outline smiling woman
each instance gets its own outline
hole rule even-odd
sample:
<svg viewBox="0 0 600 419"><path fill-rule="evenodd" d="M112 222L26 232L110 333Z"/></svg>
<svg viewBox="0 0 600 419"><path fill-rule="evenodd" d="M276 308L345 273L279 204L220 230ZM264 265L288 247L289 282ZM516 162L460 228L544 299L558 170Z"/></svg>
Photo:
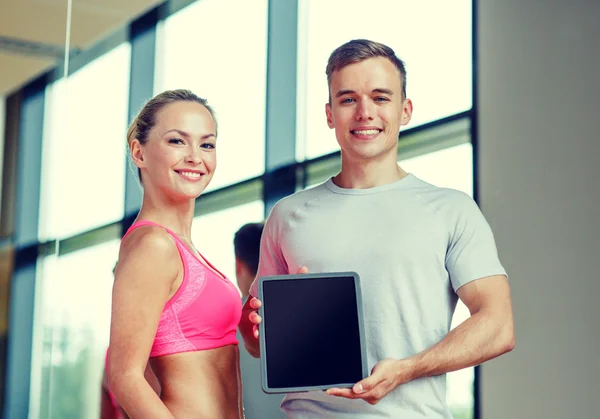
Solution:
<svg viewBox="0 0 600 419"><path fill-rule="evenodd" d="M140 158L141 146L147 146L150 133L157 123L157 119L161 118L168 131L159 134L167 138L169 144L181 146L185 145L183 139L178 137L183 137L189 141L192 133L176 128L169 127L178 122L178 118L185 117L189 118L198 117L193 112L190 114L186 113L184 107L192 109L194 103L201 106L199 113L208 113L214 127L211 132L203 133L201 140L212 139L211 147L207 147L205 142L202 147L214 149L214 142L217 132L217 126L213 111L205 99L200 98L187 90L164 91L148 102L130 126L127 135L127 139L134 161L138 167L138 176L142 182L141 167L145 164ZM193 125L195 121L183 121L189 125Z"/></svg>
<svg viewBox="0 0 600 419"><path fill-rule="evenodd" d="M147 103L129 129L127 138L132 159L137 168L143 188L143 203L136 220L123 237L116 269L112 306L109 359L109 387L118 402L131 417L203 417L242 418L241 389L236 329L241 315L241 303L236 286L195 249L191 239L195 201L204 191L213 177L216 165L217 124L212 110L206 101L186 89L162 92ZM160 398L145 379L144 372L148 363L151 367L161 388Z"/></svg>

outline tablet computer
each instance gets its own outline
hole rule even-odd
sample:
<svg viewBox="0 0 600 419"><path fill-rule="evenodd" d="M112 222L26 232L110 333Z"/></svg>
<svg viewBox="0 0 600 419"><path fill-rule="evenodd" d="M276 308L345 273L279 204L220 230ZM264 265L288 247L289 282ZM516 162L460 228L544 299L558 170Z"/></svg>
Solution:
<svg viewBox="0 0 600 419"><path fill-rule="evenodd" d="M261 374L262 388L265 393L277 393L300 392L333 388L348 388L368 376L360 284L358 274L354 272L332 272L260 277L258 284L258 298L263 302L258 311L263 320L259 325Z"/></svg>

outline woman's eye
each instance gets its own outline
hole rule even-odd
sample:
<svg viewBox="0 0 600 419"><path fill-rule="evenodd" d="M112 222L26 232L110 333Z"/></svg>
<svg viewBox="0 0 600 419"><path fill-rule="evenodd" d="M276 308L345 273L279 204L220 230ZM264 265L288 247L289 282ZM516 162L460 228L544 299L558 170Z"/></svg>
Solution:
<svg viewBox="0 0 600 419"><path fill-rule="evenodd" d="M183 144L183 140L178 138L174 138L169 140L169 143L174 144Z"/></svg>
<svg viewBox="0 0 600 419"><path fill-rule="evenodd" d="M215 144L209 143L203 143L201 146L202 148L213 149L215 148Z"/></svg>

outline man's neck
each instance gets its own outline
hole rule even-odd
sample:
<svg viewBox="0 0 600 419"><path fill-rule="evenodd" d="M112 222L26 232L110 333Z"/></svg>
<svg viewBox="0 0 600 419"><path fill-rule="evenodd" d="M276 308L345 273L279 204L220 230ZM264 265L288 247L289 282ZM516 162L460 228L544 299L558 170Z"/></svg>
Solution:
<svg viewBox="0 0 600 419"><path fill-rule="evenodd" d="M364 162L359 164L353 163L345 163L343 159L341 172L333 178L334 183L341 188L352 189L367 189L392 183L404 178L408 175L395 161L388 163L376 162L378 161Z"/></svg>

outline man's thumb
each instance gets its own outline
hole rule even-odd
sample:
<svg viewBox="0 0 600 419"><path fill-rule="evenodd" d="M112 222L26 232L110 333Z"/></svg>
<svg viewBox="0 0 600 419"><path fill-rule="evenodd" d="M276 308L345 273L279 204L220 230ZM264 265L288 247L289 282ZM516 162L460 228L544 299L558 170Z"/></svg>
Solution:
<svg viewBox="0 0 600 419"><path fill-rule="evenodd" d="M363 393L367 391L371 388L371 383L369 379L370 377L368 378L363 380L357 383L353 386L353 392L357 394L359 394Z"/></svg>

